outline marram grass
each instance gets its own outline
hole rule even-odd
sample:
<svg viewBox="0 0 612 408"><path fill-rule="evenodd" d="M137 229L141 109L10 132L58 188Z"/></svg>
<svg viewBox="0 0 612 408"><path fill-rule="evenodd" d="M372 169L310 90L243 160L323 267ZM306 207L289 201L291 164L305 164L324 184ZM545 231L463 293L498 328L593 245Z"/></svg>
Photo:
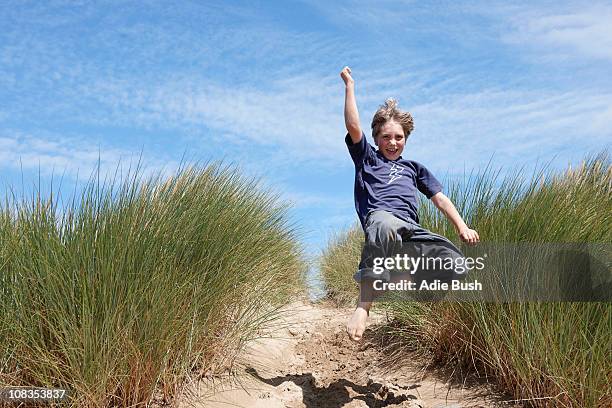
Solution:
<svg viewBox="0 0 612 408"><path fill-rule="evenodd" d="M612 304L606 302L454 303L414 303L397 301L385 303L394 319L386 329L404 346L427 352L433 361L460 370L472 371L495 382L507 393L527 406L540 407L611 407L612 401ZM518 174L499 180L499 174L488 170L451 184L447 191L468 224L477 230L483 242L514 243L530 242L534 243L567 242L612 243L612 169L607 153L586 160L579 167L557 174L539 170L530 180L522 179ZM363 238L352 229L343 240L332 241L325 252L323 275L333 296L340 299L340 291L357 293L352 285L352 275L359 260L359 253L352 250L353 260L340 256L339 266L335 267L334 256L340 244L347 248L358 248ZM453 228L429 202L422 202L420 214L422 226L460 243Z"/></svg>
<svg viewBox="0 0 612 408"><path fill-rule="evenodd" d="M364 240L362 230L360 225L356 224L350 229L335 236L326 247L320 257L318 263L324 290L326 294L326 298L339 306L345 306L349 304L354 304L359 293L359 288L356 282L351 278L357 269L356 259L359 263L362 245Z"/></svg>
<svg viewBox="0 0 612 408"><path fill-rule="evenodd" d="M268 320L274 318L276 310L303 288L304 265L295 229L288 223L285 210L274 195L258 187L256 182L238 175L235 168L211 165L185 168L168 179L156 178L144 179L135 172L119 180L100 182L95 180L61 207L57 197L8 198L0 211L0 384L70 388L72 406L146 406L156 397L172 401L187 377L228 365L234 352Z"/></svg>

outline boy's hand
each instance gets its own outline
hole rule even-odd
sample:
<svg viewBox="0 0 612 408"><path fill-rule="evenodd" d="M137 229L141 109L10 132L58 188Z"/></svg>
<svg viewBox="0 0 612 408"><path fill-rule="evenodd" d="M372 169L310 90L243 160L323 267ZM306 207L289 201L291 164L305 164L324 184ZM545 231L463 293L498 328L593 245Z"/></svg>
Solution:
<svg viewBox="0 0 612 408"><path fill-rule="evenodd" d="M357 144L360 143L363 133L361 129L358 110L355 95L354 81L351 75L351 70L347 65L341 71L340 75L345 84L345 96L344 113L345 125L353 144Z"/></svg>
<svg viewBox="0 0 612 408"><path fill-rule="evenodd" d="M353 85L354 81L351 75L351 69L347 66L342 69L342 70L340 74L346 86Z"/></svg>
<svg viewBox="0 0 612 408"><path fill-rule="evenodd" d="M462 241L470 245L474 245L480 241L480 239L478 233L474 230L467 227L465 227L465 228L459 231L459 236Z"/></svg>

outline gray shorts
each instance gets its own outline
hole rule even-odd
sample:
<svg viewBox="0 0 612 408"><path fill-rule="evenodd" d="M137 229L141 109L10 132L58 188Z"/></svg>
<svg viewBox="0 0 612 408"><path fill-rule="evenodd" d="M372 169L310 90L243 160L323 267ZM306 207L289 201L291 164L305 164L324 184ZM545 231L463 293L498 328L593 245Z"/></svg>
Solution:
<svg viewBox="0 0 612 408"><path fill-rule="evenodd" d="M387 282L391 280L390 272L386 270L381 273L375 273L373 269L373 257L382 257L393 256L400 246L402 251L408 251L412 257L450 259L464 258L461 251L448 239L423 228L415 222L410 223L396 217L387 211L377 210L369 213L366 219L364 248L358 270L353 277L357 282L380 279ZM421 279L438 279L442 281L447 281L453 279L461 279L465 278L465 272L428 270L417 276Z"/></svg>

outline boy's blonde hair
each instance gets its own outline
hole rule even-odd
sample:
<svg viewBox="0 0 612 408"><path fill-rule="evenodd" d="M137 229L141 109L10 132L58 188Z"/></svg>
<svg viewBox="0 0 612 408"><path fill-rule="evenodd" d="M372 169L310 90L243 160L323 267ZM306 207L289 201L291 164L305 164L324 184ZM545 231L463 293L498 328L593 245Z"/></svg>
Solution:
<svg viewBox="0 0 612 408"><path fill-rule="evenodd" d="M413 118L409 112L404 112L399 109L397 100L390 98L385 101L385 103L379 107L374 116L371 125L373 137L376 141L380 128L389 120L393 120L401 125L403 129L405 138L407 138L414 128Z"/></svg>

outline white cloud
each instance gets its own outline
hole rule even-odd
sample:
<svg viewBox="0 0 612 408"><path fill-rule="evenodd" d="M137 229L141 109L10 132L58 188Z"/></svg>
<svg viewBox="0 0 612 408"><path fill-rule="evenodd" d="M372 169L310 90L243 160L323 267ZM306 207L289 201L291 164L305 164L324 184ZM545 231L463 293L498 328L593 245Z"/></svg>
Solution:
<svg viewBox="0 0 612 408"><path fill-rule="evenodd" d="M213 81L173 80L154 87L137 81L100 81L83 89L80 93L85 97L96 99L110 110L109 114L98 120L148 127L201 129L205 127L214 132L212 142L226 146L240 146L246 149L245 140L260 147L280 149L292 154L295 160L317 157L335 158L342 146L339 142L344 134L342 114L342 87L338 84L331 85L329 79L303 75L293 77L291 82L285 79L270 82L266 87L244 86L225 86ZM91 119L84 112L83 121Z"/></svg>
<svg viewBox="0 0 612 408"><path fill-rule="evenodd" d="M610 111L612 104L612 93L597 95L578 91L562 93L515 90L484 90L480 93L449 95L414 107L415 129L414 139L408 142L407 149L415 148L414 153L441 169L449 168L443 164L450 160L456 164L471 164L477 167L486 163L493 153L505 164L530 162L538 156L570 146L577 152L584 153L585 149L602 148L608 143L612 134L610 130L601 126Z"/></svg>
<svg viewBox="0 0 612 408"><path fill-rule="evenodd" d="M130 167L133 171L140 161L140 154L112 147L96 145L81 138L74 137L70 138L45 135L44 137L34 136L20 132L10 132L4 129L0 135L0 162L5 166L16 170L37 171L46 176L63 174L71 178L86 181L93 172L99 167L101 177L113 175L115 171L127 171ZM167 174L179 167L177 162L171 161L164 162L159 158L152 157L142 161L143 166L141 175Z"/></svg>
<svg viewBox="0 0 612 408"><path fill-rule="evenodd" d="M516 15L508 17L513 30L502 37L505 41L530 47L539 46L541 52L549 55L560 54L564 56L587 57L608 60L612 60L612 7L608 5L591 5L587 7L560 13L547 10L522 10Z"/></svg>

